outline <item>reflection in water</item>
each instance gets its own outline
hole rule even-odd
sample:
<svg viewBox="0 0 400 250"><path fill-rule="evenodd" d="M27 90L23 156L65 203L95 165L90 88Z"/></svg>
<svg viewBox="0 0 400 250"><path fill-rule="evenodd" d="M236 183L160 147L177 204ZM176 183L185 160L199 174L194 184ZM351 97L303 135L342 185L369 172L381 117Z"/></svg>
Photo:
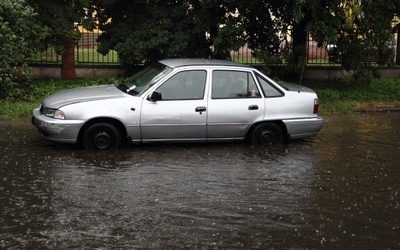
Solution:
<svg viewBox="0 0 400 250"><path fill-rule="evenodd" d="M292 149L286 147L269 152L243 145L225 145L146 146L130 150L124 150L117 155L127 157L117 162L103 155L99 164L86 162L87 157L80 155L71 163L55 170L54 193L55 228L51 228L52 238L68 239L68 243L79 238L76 247L83 243L81 238L99 240L106 245L111 243L123 247L133 246L157 248L180 245L185 246L256 246L265 242L253 242L252 238L271 237L270 233L277 229L283 230L287 227L296 227L302 216L297 210L309 193L300 187L310 182L307 172L311 170L310 159L311 155L297 153L295 147L291 158L286 157Z"/></svg>
<svg viewBox="0 0 400 250"><path fill-rule="evenodd" d="M343 242L349 242L353 248L380 248L385 247L398 248L400 243L397 239L400 234L398 214L399 206L399 187L398 182L400 175L399 169L400 155L400 116L398 112L393 114L363 114L329 117L325 131L321 139L326 142L320 145L320 158L318 164L319 174L314 181L315 188L312 196L314 201L314 212L319 213L320 217L311 218L317 230L322 243L326 246L343 246Z"/></svg>
<svg viewBox="0 0 400 250"><path fill-rule="evenodd" d="M0 201L3 205L0 211L0 248L187 248L339 248L398 248L399 221L397 214L399 209L399 135L400 113L388 114L361 114L326 117L326 125L319 136L307 141L300 141L274 148L254 148L244 144L164 145L142 145L105 153L90 153L66 146L51 145L39 138L33 128L21 120L0 121L0 154L1 164Z"/></svg>

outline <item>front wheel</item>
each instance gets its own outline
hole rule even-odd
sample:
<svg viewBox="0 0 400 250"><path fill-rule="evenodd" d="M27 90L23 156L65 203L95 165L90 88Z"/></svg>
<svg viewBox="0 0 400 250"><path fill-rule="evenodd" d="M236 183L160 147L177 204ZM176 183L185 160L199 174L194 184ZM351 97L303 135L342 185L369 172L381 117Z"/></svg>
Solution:
<svg viewBox="0 0 400 250"><path fill-rule="evenodd" d="M272 145L281 144L285 142L283 131L281 127L275 123L264 123L257 125L252 132L250 136L250 143L253 145Z"/></svg>
<svg viewBox="0 0 400 250"><path fill-rule="evenodd" d="M85 132L83 136L83 145L85 149L94 150L106 150L115 149L119 147L121 143L121 135L119 131L116 127L111 124L107 123L98 123L90 126Z"/></svg>

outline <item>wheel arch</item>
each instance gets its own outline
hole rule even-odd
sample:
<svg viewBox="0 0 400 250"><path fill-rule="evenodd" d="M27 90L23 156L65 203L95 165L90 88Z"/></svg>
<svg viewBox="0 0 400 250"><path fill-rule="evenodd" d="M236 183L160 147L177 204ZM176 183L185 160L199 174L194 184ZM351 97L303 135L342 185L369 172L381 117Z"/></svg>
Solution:
<svg viewBox="0 0 400 250"><path fill-rule="evenodd" d="M77 145L81 145L83 136L86 130L92 125L98 123L108 123L116 127L121 134L122 142L122 144L126 144L127 140L127 132L126 128L123 123L119 120L114 118L106 117L98 117L87 121L81 128L78 135L77 141Z"/></svg>
<svg viewBox="0 0 400 250"><path fill-rule="evenodd" d="M285 142L288 142L290 137L288 133L287 128L284 122L280 120L264 120L255 123L251 125L247 132L245 140L248 142L250 139L251 135L256 127L261 124L269 123L273 123L279 126L282 130L285 136L284 135Z"/></svg>

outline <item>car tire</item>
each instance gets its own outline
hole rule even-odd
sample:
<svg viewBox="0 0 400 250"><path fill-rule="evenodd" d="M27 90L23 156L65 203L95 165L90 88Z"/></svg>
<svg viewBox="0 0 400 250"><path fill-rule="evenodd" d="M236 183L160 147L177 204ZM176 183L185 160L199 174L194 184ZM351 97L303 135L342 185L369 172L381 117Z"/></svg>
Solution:
<svg viewBox="0 0 400 250"><path fill-rule="evenodd" d="M268 122L270 123L263 123L256 126L252 132L250 136L250 143L253 145L270 145L283 144L285 141L283 131L281 127L277 124Z"/></svg>
<svg viewBox="0 0 400 250"><path fill-rule="evenodd" d="M97 123L92 125L84 132L83 139L83 145L85 149L94 150L109 150L116 149L120 146L121 142L121 135L119 131L116 127L111 124L107 123Z"/></svg>

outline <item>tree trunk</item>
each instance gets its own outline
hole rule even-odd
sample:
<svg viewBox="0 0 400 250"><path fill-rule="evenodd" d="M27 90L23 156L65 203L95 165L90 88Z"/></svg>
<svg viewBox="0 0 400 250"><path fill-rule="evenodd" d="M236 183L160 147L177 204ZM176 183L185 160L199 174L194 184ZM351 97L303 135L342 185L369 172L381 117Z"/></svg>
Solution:
<svg viewBox="0 0 400 250"><path fill-rule="evenodd" d="M298 80L302 71L302 68L306 59L306 50L307 34L306 29L307 21L305 18L294 24L293 27L292 37L293 51L292 50L293 56L290 58L286 77L293 80Z"/></svg>

